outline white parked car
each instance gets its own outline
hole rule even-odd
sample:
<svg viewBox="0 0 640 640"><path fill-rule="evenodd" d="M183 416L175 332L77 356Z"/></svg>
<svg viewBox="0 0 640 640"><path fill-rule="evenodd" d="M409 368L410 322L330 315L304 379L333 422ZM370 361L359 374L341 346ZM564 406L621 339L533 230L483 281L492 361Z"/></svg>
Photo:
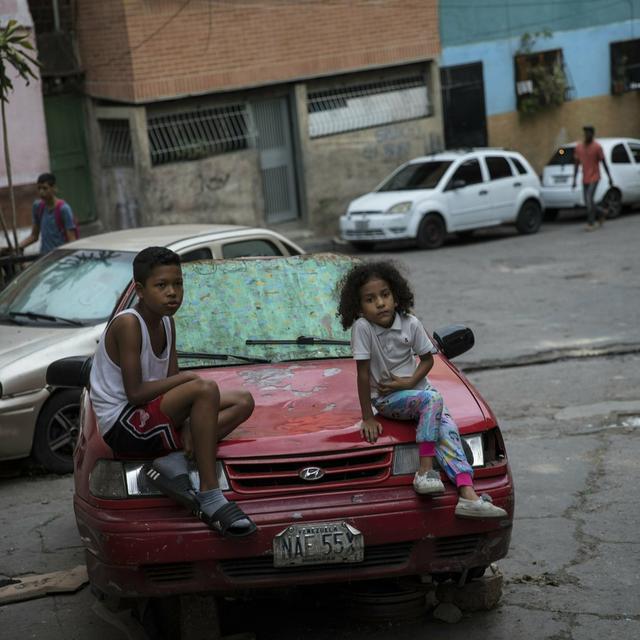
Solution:
<svg viewBox="0 0 640 640"><path fill-rule="evenodd" d="M215 258L239 258L253 256L289 256L304 253L302 249L278 233L266 229L227 225L184 224L131 229L96 235L68 243L37 260L14 279L0 293L0 461L23 458L30 454L49 471L60 473L72 471L72 453L78 432L80 389L60 389L53 391L46 385L45 376L48 365L55 360L69 356L92 354L116 304L128 289L132 276L132 262L138 252L148 246L166 246L180 254L183 262Z"/></svg>
<svg viewBox="0 0 640 640"><path fill-rule="evenodd" d="M601 177L595 196L596 202L601 202L608 210L608 217L617 217L621 212L624 205L640 204L640 140L629 138L597 138L603 149L605 159L613 179L613 185L611 189L605 170L601 168ZM584 207L581 169L579 169L575 189L572 188L574 165L574 156L576 142L559 147L543 170L541 192L545 208L545 217L552 220L556 217L559 209Z"/></svg>
<svg viewBox="0 0 640 640"><path fill-rule="evenodd" d="M376 242L389 240L414 239L420 248L435 249L442 245L448 232L468 233L476 229L514 222L518 232L528 234L537 232L542 221L542 208L539 179L526 159L517 152L484 148L462 151L448 151L415 159L401 166L387 178L373 191L351 202L345 215L340 218L341 237L362 250L368 249Z"/></svg>

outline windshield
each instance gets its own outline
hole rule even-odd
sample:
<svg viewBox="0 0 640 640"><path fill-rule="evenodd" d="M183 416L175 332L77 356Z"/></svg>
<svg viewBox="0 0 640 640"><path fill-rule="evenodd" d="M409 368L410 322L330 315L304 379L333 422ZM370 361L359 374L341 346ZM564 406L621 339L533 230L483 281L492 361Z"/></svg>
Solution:
<svg viewBox="0 0 640 640"><path fill-rule="evenodd" d="M84 324L97 324L108 319L115 304L132 277L132 263L136 253L104 250L69 250L59 249L43 257L28 268L11 282L0 294L0 317L4 323L11 317L22 323L37 324L53 324L70 327L69 320Z"/></svg>
<svg viewBox="0 0 640 640"><path fill-rule="evenodd" d="M560 147L554 154L548 164L551 165L558 165L573 164L574 160L574 153L575 147Z"/></svg>
<svg viewBox="0 0 640 640"><path fill-rule="evenodd" d="M428 162L408 164L401 168L380 186L377 191L381 192L407 190L428 189L435 188L445 172L452 163L452 161L428 161Z"/></svg>
<svg viewBox="0 0 640 640"><path fill-rule="evenodd" d="M338 280L353 264L353 259L346 256L320 255L286 258L259 258L248 260L208 261L183 265L185 299L175 317L177 350L185 355L180 358L180 366L217 366L241 364L237 357L265 359L271 362L295 360L350 357L349 332L343 330L336 316L337 304L335 289ZM206 354L230 354L229 360L206 358ZM341 341L340 345L325 341Z"/></svg>

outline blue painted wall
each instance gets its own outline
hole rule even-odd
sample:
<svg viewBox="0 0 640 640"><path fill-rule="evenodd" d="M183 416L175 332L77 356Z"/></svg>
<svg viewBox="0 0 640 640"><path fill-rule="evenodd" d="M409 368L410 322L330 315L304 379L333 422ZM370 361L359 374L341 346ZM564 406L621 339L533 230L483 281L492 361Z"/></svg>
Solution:
<svg viewBox="0 0 640 640"><path fill-rule="evenodd" d="M440 0L440 21L442 49L439 65L443 67L474 62L483 62L487 116L515 111L516 105L514 56L519 52L521 35L549 29L553 34L551 38L539 37L532 51L562 49L570 83L573 87L572 98L577 99L610 94L611 82L609 43L640 38L640 0L539 0Z"/></svg>
<svg viewBox="0 0 640 640"><path fill-rule="evenodd" d="M439 7L441 42L443 48L472 43L501 39L519 38L524 32L538 31L547 28L555 32L582 29L595 26L640 19L640 0L440 0Z"/></svg>
<svg viewBox="0 0 640 640"><path fill-rule="evenodd" d="M564 31L554 31L551 39L540 38L532 51L541 51L553 49L562 49L570 81L573 87L573 98L578 99L610 94L610 42L640 38L640 0L633 0L638 6L635 19ZM516 107L514 56L519 52L521 33L532 33L548 26L545 22L539 21L521 30L511 27L511 33L518 33L509 38L488 38L483 41L472 41L483 32L480 26L486 24L484 18L478 26L469 20L467 44L452 46L443 33L440 66L448 66L482 61L484 72L486 111L488 116L514 111ZM621 2L608 2L604 0L580 3L562 2L563 6L579 4L592 6L608 4L611 14L619 14L618 5L624 4L629 15L629 3L625 0ZM456 41L461 39L461 25L455 25ZM441 12L441 21L445 25L447 12ZM503 28L499 25L493 32L498 34ZM493 0L493 4L505 5L499 0ZM541 9L545 8L545 0L540 0ZM452 5L455 3L443 1L441 5ZM474 9L473 14L481 13L479 9ZM511 6L516 5L516 0L511 0ZM548 4L559 4L546 0ZM491 2L481 2L487 6ZM524 25L524 17L519 24ZM463 4L465 0L456 3Z"/></svg>

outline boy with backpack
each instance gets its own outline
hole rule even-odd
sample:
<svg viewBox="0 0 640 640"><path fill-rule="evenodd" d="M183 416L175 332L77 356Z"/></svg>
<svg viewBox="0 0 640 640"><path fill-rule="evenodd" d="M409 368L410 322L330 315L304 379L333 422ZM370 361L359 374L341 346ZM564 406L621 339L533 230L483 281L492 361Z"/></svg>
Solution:
<svg viewBox="0 0 640 640"><path fill-rule="evenodd" d="M67 242L77 239L79 236L76 222L69 204L56 197L56 177L50 173L44 173L37 178L37 188L40 198L34 201L32 208L32 227L31 234L20 242L18 246L21 250L34 243L41 237L40 253L44 254Z"/></svg>

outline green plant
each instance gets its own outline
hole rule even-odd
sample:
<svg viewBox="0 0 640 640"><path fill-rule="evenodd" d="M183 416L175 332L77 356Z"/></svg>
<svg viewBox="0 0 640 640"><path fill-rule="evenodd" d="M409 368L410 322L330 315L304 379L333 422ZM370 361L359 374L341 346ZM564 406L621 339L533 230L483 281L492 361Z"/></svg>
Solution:
<svg viewBox="0 0 640 640"><path fill-rule="evenodd" d="M560 54L556 52L548 52L532 53L533 48L541 37L547 39L552 36L552 31L544 30L532 34L526 33L522 35L516 59L519 81L530 81L531 91L520 97L518 101L518 108L522 113L533 114L550 107L561 105L565 100L568 85Z"/></svg>
<svg viewBox="0 0 640 640"><path fill-rule="evenodd" d="M9 69L13 69L28 85L31 78L37 78L32 68L40 66L39 62L26 51L33 51L33 47L29 39L29 31L14 20L9 20L4 29L0 26L0 108L4 147L4 153L12 213L12 220L14 247L17 251L18 244L16 226L17 228L17 218L11 168L10 151L8 139L6 115L6 104L9 100L9 95L14 89L12 79L9 75ZM8 246L12 247L3 216L0 210L0 220L2 224Z"/></svg>

